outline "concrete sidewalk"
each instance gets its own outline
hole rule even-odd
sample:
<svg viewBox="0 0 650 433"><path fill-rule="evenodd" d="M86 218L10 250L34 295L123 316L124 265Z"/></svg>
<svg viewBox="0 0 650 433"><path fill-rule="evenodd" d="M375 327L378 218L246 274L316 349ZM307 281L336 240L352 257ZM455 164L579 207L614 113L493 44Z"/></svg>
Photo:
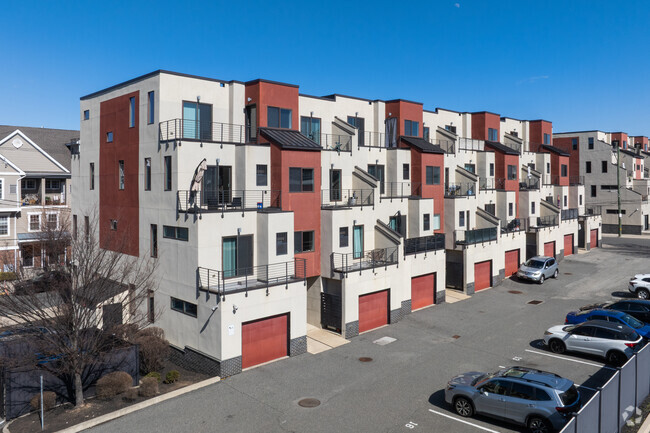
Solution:
<svg viewBox="0 0 650 433"><path fill-rule="evenodd" d="M339 335L327 330L319 328L311 324L307 324L307 352L313 354L317 354L348 343L351 341L349 341Z"/></svg>

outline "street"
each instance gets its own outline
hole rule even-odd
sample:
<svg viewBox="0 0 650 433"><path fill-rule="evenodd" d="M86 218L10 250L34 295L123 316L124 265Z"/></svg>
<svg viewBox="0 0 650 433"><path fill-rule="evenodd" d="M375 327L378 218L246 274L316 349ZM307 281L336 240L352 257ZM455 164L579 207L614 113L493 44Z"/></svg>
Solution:
<svg viewBox="0 0 650 433"><path fill-rule="evenodd" d="M560 278L547 280L543 285L506 280L500 286L479 292L467 300L439 305L414 312L398 323L365 333L345 345L316 355L306 354L268 364L225 379L218 383L126 416L92 429L96 433L133 432L381 432L522 432L523 428L480 416L467 419L458 417L444 402L444 389L451 376L468 371L495 371L501 366L520 365L550 371L573 380L580 387L584 401L614 372L600 359L571 354L554 355L540 344L544 331L550 326L563 323L567 312L589 303L628 295L627 282L633 274L649 272L650 242L649 237L603 237L604 247L565 258L560 264ZM306 398L317 399L321 404L312 408L301 407L297 402ZM383 345L372 343L383 337L390 337L396 340ZM359 358L372 358L367 362L361 362Z"/></svg>

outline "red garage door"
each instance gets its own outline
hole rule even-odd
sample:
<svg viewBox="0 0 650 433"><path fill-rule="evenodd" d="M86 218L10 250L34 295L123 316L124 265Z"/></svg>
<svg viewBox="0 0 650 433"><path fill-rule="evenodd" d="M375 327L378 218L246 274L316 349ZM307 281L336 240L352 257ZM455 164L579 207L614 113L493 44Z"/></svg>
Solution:
<svg viewBox="0 0 650 433"><path fill-rule="evenodd" d="M565 235L564 238L564 255L565 257L573 254L573 244L574 246L573 238L574 240L573 234L569 234L571 235Z"/></svg>
<svg viewBox="0 0 650 433"><path fill-rule="evenodd" d="M491 286L491 275L492 261L488 260L483 262L475 263L474 270L475 273L474 278L475 281L474 290L477 291L487 288Z"/></svg>
<svg viewBox="0 0 650 433"><path fill-rule="evenodd" d="M514 249L516 250L505 251L505 277L509 277L513 275L518 271L519 265L520 249Z"/></svg>
<svg viewBox="0 0 650 433"><path fill-rule="evenodd" d="M553 257L555 257L555 241L553 241L544 244L544 256Z"/></svg>
<svg viewBox="0 0 650 433"><path fill-rule="evenodd" d="M435 301L435 273L434 273L412 278L411 293L412 306L410 307L414 310L428 306L433 305Z"/></svg>
<svg viewBox="0 0 650 433"><path fill-rule="evenodd" d="M597 245L598 241L598 229L595 229L590 231L590 248L595 248L599 245Z"/></svg>
<svg viewBox="0 0 650 433"><path fill-rule="evenodd" d="M388 324L388 316L389 312L388 305L388 290L382 291L360 296L359 299L359 332L367 331Z"/></svg>
<svg viewBox="0 0 650 433"><path fill-rule="evenodd" d="M271 317L242 324L242 368L246 368L280 358L288 355L288 314Z"/></svg>

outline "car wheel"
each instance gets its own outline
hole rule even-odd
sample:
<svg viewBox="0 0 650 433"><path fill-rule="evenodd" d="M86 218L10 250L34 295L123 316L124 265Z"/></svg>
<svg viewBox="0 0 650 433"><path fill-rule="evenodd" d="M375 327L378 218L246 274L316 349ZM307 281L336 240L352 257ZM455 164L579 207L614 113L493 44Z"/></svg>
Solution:
<svg viewBox="0 0 650 433"><path fill-rule="evenodd" d="M467 398L463 397L457 397L454 402L454 408L457 414L463 417L471 417L474 411L473 407L471 403Z"/></svg>
<svg viewBox="0 0 650 433"><path fill-rule="evenodd" d="M542 274L540 277L539 282L538 280L539 284L543 284L545 280L545 276Z"/></svg>
<svg viewBox="0 0 650 433"><path fill-rule="evenodd" d="M650 298L650 293L647 289L643 288L639 288L636 293L638 298L640 299L644 299L646 300Z"/></svg>
<svg viewBox="0 0 650 433"><path fill-rule="evenodd" d="M559 274L559 270L557 269L556 269L553 275L553 278L557 279Z"/></svg>
<svg viewBox="0 0 650 433"><path fill-rule="evenodd" d="M546 420L542 418L537 416L532 416L534 417L529 418L527 425L528 428L531 433L547 433L551 432L551 428Z"/></svg>
<svg viewBox="0 0 650 433"><path fill-rule="evenodd" d="M564 343L560 340L556 339L552 339L549 343L549 347L552 352L560 354L564 353L566 351L566 347Z"/></svg>
<svg viewBox="0 0 650 433"><path fill-rule="evenodd" d="M612 351L607 354L607 362L612 365L616 366L620 366L624 364L626 359L625 355L622 353L618 351Z"/></svg>

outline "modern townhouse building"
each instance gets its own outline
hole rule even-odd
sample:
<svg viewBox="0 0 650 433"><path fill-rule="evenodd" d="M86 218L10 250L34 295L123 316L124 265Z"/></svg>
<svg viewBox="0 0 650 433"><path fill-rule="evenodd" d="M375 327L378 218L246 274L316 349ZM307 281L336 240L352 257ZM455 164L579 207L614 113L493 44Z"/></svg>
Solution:
<svg viewBox="0 0 650 433"><path fill-rule="evenodd" d="M71 152L75 151L78 145L79 131L0 125L0 165L4 165L0 170L0 251L0 259L3 271L13 271L21 268L27 272L41 268L53 260L65 260L65 257L53 257L51 253L42 248L40 234L46 225L55 229L68 222L69 214L71 186Z"/></svg>
<svg viewBox="0 0 650 433"><path fill-rule="evenodd" d="M595 130L560 133L554 134L554 145L570 155L569 171L572 176L576 175L584 178L586 191L585 198L588 213L602 213L603 232L608 233L618 233L618 194L620 185L622 233L639 234L650 229L650 204L647 199L650 192L650 178L645 162L650 155L647 153L648 143L647 137L630 137L624 132L606 132Z"/></svg>
<svg viewBox="0 0 650 433"><path fill-rule="evenodd" d="M422 103L403 100L371 100L335 94L322 97L300 94L298 86L260 79L246 82L217 80L158 70L81 98L81 151L73 161L73 220L84 221L83 230L96 230L100 241L117 235L129 239L123 252L132 256L157 258L161 275L160 288L151 298L149 308L162 312L155 325L163 328L180 361L201 364L205 369L225 377L270 360L305 353L307 324L330 329L346 338L397 321L413 310L444 302L447 285L470 293L493 285L514 272L525 257L546 252L561 258L578 245L575 236L567 247L563 236L577 234L579 212L563 212L575 208L571 185L553 182L553 175L535 169L554 162L551 152L532 151L515 135L507 145L500 124L505 121L492 113L460 113L447 110L425 111ZM567 194L567 202L547 202L557 194ZM536 129L527 122L520 132L526 137Z"/></svg>

